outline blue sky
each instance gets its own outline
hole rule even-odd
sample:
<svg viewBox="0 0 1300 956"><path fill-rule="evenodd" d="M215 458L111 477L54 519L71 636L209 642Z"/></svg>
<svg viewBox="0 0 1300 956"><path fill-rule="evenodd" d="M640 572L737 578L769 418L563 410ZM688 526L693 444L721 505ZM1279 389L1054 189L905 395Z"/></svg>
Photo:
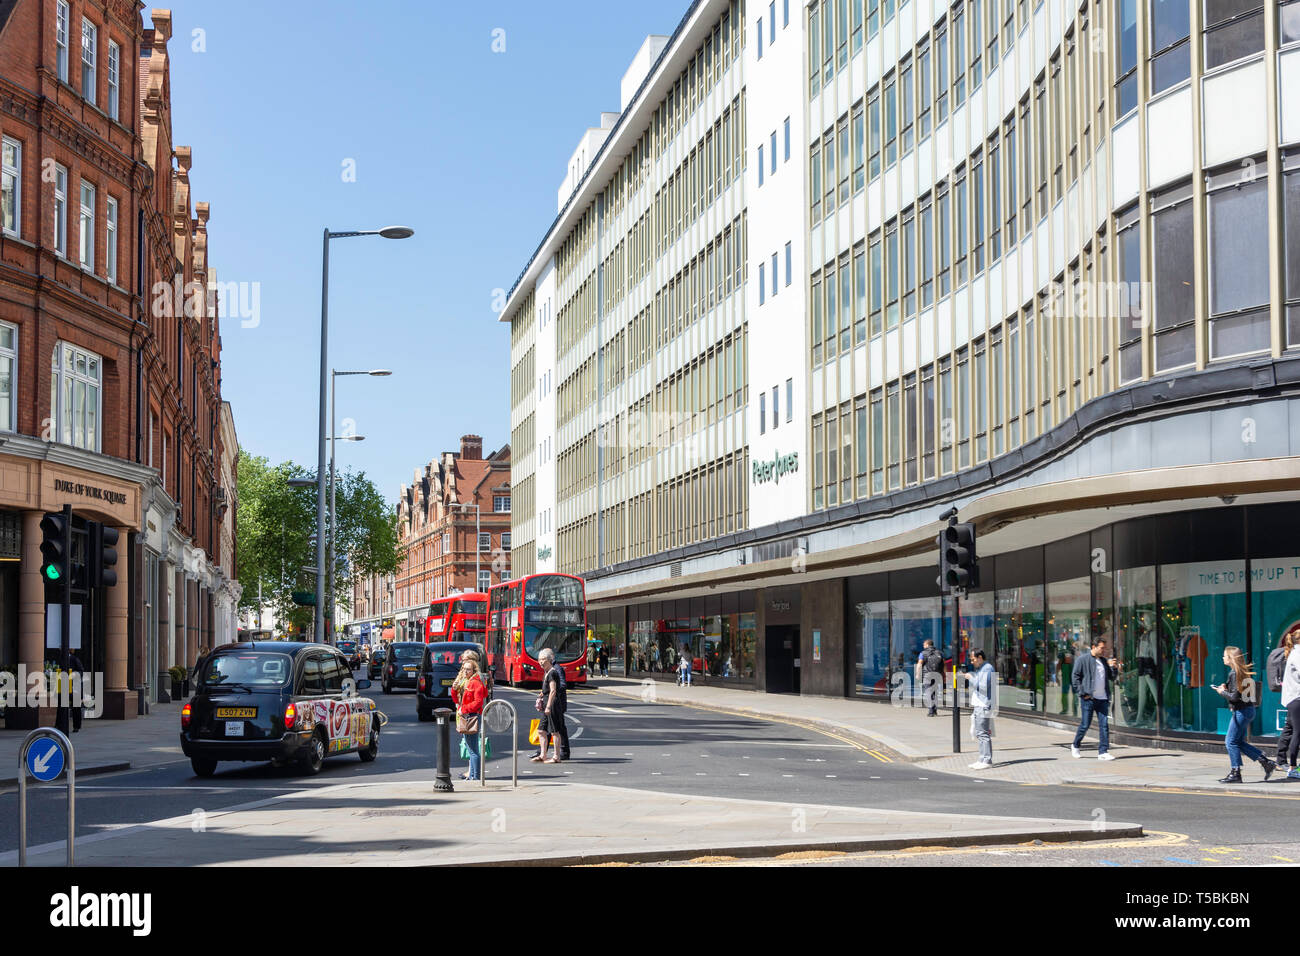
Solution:
<svg viewBox="0 0 1300 956"><path fill-rule="evenodd" d="M339 378L337 415L367 440L339 445L339 467L363 468L391 501L415 470L471 432L483 435L485 451L509 442L509 335L491 310L493 289L511 285L555 215L555 194L582 131L619 106L619 80L647 33L671 34L689 4L684 0L458 3L387 0L260 3L249 0L177 0L170 45L174 143L193 147L192 200L212 203L209 244L219 281L243 283L248 305L256 282L259 321L236 314L223 317L223 394L233 407L240 444L254 454L314 466L317 449L321 232L410 225L417 235L401 242L367 236L330 242L330 363L338 369L390 368L390 378ZM493 30L504 29L505 53L493 53Z"/></svg>

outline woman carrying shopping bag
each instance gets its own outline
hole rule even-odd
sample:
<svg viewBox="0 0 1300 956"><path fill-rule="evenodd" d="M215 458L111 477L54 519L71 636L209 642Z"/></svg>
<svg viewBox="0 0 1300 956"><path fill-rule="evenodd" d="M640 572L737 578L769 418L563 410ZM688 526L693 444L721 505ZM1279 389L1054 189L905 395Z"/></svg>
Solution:
<svg viewBox="0 0 1300 956"><path fill-rule="evenodd" d="M478 657L474 651L467 651L462 655L461 669L451 688L451 695L457 707L456 723L458 732L462 734L462 750L468 750L469 771L462 775L461 779L478 780L481 775L479 752L480 717L487 698L487 691L480 675Z"/></svg>

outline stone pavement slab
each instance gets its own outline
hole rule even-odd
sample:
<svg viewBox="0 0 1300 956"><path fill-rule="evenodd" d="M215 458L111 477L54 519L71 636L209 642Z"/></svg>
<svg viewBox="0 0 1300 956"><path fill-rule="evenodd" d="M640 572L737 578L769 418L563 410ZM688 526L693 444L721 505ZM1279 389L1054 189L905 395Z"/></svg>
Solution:
<svg viewBox="0 0 1300 956"><path fill-rule="evenodd" d="M185 760L179 742L181 702L153 705L149 715L126 720L84 719L81 731L69 735L76 757L78 776L128 769L137 769ZM0 729L0 787L16 785L18 764L22 744L29 731Z"/></svg>
<svg viewBox="0 0 1300 956"><path fill-rule="evenodd" d="M410 782L394 776L274 797L224 810L114 829L77 840L76 864L105 866L248 865L297 866L427 866L507 863L549 865L690 858L717 855L748 857L811 849L853 852L923 846L958 846L1110 839L1142 836L1142 827L1133 824L934 813L926 813L701 797L559 781L533 782L512 790L506 782L464 787L450 794L434 792L431 782ZM61 866L65 860L63 843L29 849L29 865ZM14 865L16 853L0 854L0 865Z"/></svg>
<svg viewBox="0 0 1300 956"><path fill-rule="evenodd" d="M1096 724L1089 731L1078 759L1071 757L1070 746L1076 725L1073 721L1045 723L1002 716L994 720L994 768L977 772L969 767L977 758L977 747L969 732L969 717L963 712L961 754L952 754L951 711L940 711L939 717L927 717L924 707L899 706L883 701L772 694L696 684L688 688L650 679L601 678L590 686L618 695L663 704L679 704L805 726L849 740L888 759L916 764L919 768L985 779L1003 779L1021 783L1183 789L1218 792L1300 795L1300 782L1276 774L1265 784L1261 767L1248 761L1243 768L1244 785L1224 785L1217 781L1229 771L1226 752L1219 754L1112 744L1113 761L1098 761Z"/></svg>

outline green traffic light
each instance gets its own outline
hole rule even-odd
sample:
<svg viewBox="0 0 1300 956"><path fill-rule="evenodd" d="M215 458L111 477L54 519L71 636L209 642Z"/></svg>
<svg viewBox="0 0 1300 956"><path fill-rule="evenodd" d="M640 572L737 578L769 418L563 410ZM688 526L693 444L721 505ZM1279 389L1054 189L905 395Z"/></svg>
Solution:
<svg viewBox="0 0 1300 956"><path fill-rule="evenodd" d="M60 570L55 566L51 565L46 567L45 572L48 579L52 581L58 580L60 577Z"/></svg>

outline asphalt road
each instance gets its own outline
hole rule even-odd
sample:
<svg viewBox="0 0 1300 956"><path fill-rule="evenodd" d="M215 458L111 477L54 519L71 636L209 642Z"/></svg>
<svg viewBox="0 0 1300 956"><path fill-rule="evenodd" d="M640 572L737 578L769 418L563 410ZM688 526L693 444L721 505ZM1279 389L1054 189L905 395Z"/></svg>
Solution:
<svg viewBox="0 0 1300 956"><path fill-rule="evenodd" d="M571 760L554 766L527 761L534 748L523 739L534 713L534 691L499 687L496 696L515 704L521 721L520 779L559 776L594 784L679 793L809 804L846 805L934 812L1108 820L1139 823L1157 835L1142 844L1123 847L1033 848L1007 856L954 853L952 865L1016 865L1023 862L1087 865L1191 865L1300 862L1294 818L1300 796L1256 797L1056 786L1030 786L921 771L907 763L885 761L847 742L799 727L668 704L644 702L588 689L570 691ZM214 778L198 780L185 759L148 769L84 778L78 787L77 826L78 835L201 811L210 812L261 799L353 780L391 775L404 780L432 780L437 725L416 720L414 692L375 693L370 693L390 719L382 735L379 760L364 765L355 754L327 759L318 777L302 777L292 768L276 769L267 764L221 764ZM62 789L29 789L29 847L63 839L67 811ZM935 855L871 855L786 863L932 865L942 862ZM14 789L0 792L0 852L17 849L17 795ZM495 736L489 776L508 777L510 770L509 736ZM174 727L160 728L160 738L174 734ZM457 778L464 763L453 756Z"/></svg>

